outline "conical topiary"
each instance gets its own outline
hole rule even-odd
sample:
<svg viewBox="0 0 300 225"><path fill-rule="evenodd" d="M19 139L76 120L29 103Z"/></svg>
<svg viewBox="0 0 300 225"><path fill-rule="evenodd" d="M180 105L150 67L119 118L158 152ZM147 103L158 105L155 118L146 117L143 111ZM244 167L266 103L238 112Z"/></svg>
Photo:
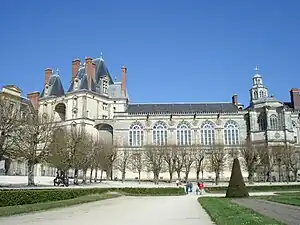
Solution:
<svg viewBox="0 0 300 225"><path fill-rule="evenodd" d="M241 171L240 164L238 158L235 158L233 162L232 170L229 185L227 189L226 196L226 197L231 198L245 197L249 197L249 194L246 187Z"/></svg>

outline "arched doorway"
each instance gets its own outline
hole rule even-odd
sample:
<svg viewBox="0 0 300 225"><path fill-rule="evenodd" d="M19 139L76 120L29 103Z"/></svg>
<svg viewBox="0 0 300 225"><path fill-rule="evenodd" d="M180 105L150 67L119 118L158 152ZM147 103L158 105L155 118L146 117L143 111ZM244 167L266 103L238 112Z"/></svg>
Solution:
<svg viewBox="0 0 300 225"><path fill-rule="evenodd" d="M58 103L55 107L55 114L56 114L55 116L58 120L63 121L65 121L66 117L66 107L64 103Z"/></svg>

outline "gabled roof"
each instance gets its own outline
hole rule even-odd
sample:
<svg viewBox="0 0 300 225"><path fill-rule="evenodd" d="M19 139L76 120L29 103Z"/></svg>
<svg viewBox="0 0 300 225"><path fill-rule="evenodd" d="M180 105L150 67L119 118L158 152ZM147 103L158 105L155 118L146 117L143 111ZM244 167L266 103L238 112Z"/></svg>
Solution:
<svg viewBox="0 0 300 225"><path fill-rule="evenodd" d="M173 103L165 104L167 103L163 103L161 104L129 104L127 110L127 111L130 114L181 114L214 113L235 113L239 111L237 106L231 103L177 103L171 104Z"/></svg>

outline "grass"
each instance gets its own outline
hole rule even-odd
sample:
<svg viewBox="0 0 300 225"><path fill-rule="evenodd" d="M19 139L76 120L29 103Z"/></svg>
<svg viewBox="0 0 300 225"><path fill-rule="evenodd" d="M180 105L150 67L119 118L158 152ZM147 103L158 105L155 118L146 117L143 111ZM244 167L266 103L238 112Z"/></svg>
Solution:
<svg viewBox="0 0 300 225"><path fill-rule="evenodd" d="M217 225L262 225L262 224L267 225L282 225L284 224L268 217L262 215L250 209L243 207L231 202L231 199L223 198L205 197L197 198L199 202L215 223Z"/></svg>
<svg viewBox="0 0 300 225"><path fill-rule="evenodd" d="M291 205L298 206L300 207L300 192L297 192L293 193L278 193L278 195L270 196L262 196L261 199L262 199L275 202Z"/></svg>
<svg viewBox="0 0 300 225"><path fill-rule="evenodd" d="M44 202L40 203L30 204L11 206L4 207L0 207L0 217L3 216L8 216L25 213L48 210L55 208L60 208L74 205L79 204L91 202L108 199L120 196L119 194L103 193L105 194L98 194L82 196L77 198L65 200L57 201Z"/></svg>

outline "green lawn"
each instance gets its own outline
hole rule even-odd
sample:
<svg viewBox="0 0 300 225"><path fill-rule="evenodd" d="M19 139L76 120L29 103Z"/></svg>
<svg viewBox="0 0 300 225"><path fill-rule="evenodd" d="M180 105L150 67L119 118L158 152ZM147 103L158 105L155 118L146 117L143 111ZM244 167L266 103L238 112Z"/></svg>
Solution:
<svg viewBox="0 0 300 225"><path fill-rule="evenodd" d="M117 194L113 194L106 193L102 194L98 194L82 196L77 198L65 200L57 201L44 202L40 203L30 204L11 206L4 207L0 207L0 216L8 216L18 214L26 213L51 209L56 208L71 206L72 205L85 203L102 200L117 197L121 195Z"/></svg>
<svg viewBox="0 0 300 225"><path fill-rule="evenodd" d="M284 224L277 221L257 213L252 210L238 205L231 202L231 200L226 198L204 197L200 197L198 200L202 206L210 216L213 221L218 225L242 225L246 224L253 225L282 225Z"/></svg>
<svg viewBox="0 0 300 225"><path fill-rule="evenodd" d="M293 205L298 206L300 207L300 192L297 192L293 193L278 193L278 195L272 196L266 196L260 197L263 199L270 201L272 201L285 204Z"/></svg>

